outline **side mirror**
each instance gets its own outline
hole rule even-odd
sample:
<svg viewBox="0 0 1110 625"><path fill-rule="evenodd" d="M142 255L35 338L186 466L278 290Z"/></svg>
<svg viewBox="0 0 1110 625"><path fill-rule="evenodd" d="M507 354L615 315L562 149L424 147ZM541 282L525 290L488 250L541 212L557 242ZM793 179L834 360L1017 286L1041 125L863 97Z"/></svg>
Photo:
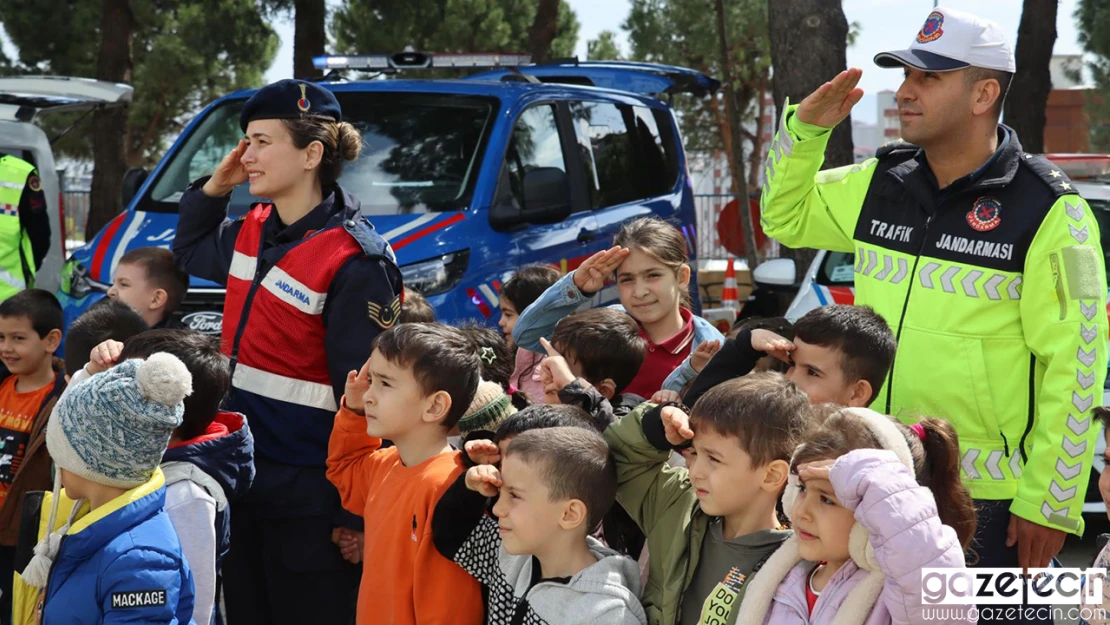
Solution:
<svg viewBox="0 0 1110 625"><path fill-rule="evenodd" d="M758 265L753 272L753 281L762 285L777 286L791 286L795 284L796 280L796 270L794 261L791 259L773 259Z"/></svg>
<svg viewBox="0 0 1110 625"><path fill-rule="evenodd" d="M503 168L501 174L497 192L490 212L491 225L497 230L506 230L526 224L548 224L561 222L571 214L571 206L569 180L565 172L556 168L537 168L526 172L521 183L520 195L523 201L523 207L518 202L513 192L507 169Z"/></svg>
<svg viewBox="0 0 1110 625"><path fill-rule="evenodd" d="M558 168L536 168L526 173L523 178L523 191L524 205L521 212L524 221L534 224L547 224L561 222L571 214L570 189L567 174Z"/></svg>
<svg viewBox="0 0 1110 625"><path fill-rule="evenodd" d="M144 168L130 168L124 173L120 194L123 209L126 209L149 175L149 172Z"/></svg>

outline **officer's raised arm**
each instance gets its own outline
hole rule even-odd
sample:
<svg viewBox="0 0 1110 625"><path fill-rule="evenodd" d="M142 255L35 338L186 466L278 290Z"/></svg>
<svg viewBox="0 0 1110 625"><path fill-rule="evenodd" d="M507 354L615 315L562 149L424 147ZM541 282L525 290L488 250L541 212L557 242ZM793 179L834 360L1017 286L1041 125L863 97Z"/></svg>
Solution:
<svg viewBox="0 0 1110 625"><path fill-rule="evenodd" d="M764 163L765 184L761 196L762 227L766 234L792 247L810 247L853 252L852 237L865 193L875 169L876 160L821 172L825 151L832 128L848 117L852 108L862 97L863 91L857 86L863 71L853 68L843 72L808 96L798 105L785 104L779 127Z"/></svg>

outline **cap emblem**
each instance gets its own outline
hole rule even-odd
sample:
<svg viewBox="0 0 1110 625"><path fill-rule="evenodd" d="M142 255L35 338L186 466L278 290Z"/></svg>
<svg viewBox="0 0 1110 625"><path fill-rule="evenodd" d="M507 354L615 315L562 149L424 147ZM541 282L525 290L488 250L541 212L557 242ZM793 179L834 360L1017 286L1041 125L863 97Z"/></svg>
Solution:
<svg viewBox="0 0 1110 625"><path fill-rule="evenodd" d="M932 11L916 37L916 41L922 44L934 41L940 38L943 34L942 26L944 19L944 15L938 11Z"/></svg>

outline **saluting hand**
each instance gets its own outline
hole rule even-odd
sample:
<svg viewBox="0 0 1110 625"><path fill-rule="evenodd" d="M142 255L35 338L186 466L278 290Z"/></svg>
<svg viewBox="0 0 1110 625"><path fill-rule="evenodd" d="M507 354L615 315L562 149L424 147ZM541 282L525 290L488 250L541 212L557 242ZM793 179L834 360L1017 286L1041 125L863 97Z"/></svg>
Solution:
<svg viewBox="0 0 1110 625"><path fill-rule="evenodd" d="M630 249L615 246L609 249L599 252L586 259L574 272L573 282L583 294L589 295L601 290L605 283L606 278L613 273L630 253Z"/></svg>
<svg viewBox="0 0 1110 625"><path fill-rule="evenodd" d="M499 471L494 465L479 465L470 468L465 475L465 484L468 489L477 492L486 497L490 498L498 496L502 482Z"/></svg>
<svg viewBox="0 0 1110 625"><path fill-rule="evenodd" d="M108 370L118 362L124 346L121 342L113 340L108 340L99 344L91 350L89 363L84 367L89 375L93 375Z"/></svg>
<svg viewBox="0 0 1110 625"><path fill-rule="evenodd" d="M370 387L369 374L369 360L368 360L359 371L349 371L345 385L344 403L348 409L357 414L364 414L364 395Z"/></svg>
<svg viewBox="0 0 1110 625"><path fill-rule="evenodd" d="M832 128L848 117L852 108L860 101L864 92L857 85L862 75L862 70L854 67L842 72L832 80L826 83L801 101L796 111L797 119L803 122L826 128Z"/></svg>
<svg viewBox="0 0 1110 625"><path fill-rule="evenodd" d="M210 197L221 197L230 193L234 187L247 181L248 177L246 169L241 160L249 145L245 138L240 140L236 147L225 156L203 188L203 192Z"/></svg>

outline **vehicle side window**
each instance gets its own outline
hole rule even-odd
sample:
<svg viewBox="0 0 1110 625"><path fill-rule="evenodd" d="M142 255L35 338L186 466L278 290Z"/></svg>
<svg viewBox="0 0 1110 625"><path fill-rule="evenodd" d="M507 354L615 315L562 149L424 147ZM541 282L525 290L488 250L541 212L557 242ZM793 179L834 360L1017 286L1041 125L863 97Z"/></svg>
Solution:
<svg viewBox="0 0 1110 625"><path fill-rule="evenodd" d="M518 207L523 207L523 180L526 173L541 168L554 168L566 173L567 169L557 126L554 105L544 104L526 109L519 117L513 129L498 190L495 196L495 204L511 201Z"/></svg>
<svg viewBox="0 0 1110 625"><path fill-rule="evenodd" d="M600 102L571 102L570 109L592 207L603 208L646 199L664 194L673 186L675 179L673 160L668 152L656 117L649 108Z"/></svg>
<svg viewBox="0 0 1110 625"><path fill-rule="evenodd" d="M854 284L854 254L843 252L828 252L817 275L817 283L828 286L849 285Z"/></svg>

